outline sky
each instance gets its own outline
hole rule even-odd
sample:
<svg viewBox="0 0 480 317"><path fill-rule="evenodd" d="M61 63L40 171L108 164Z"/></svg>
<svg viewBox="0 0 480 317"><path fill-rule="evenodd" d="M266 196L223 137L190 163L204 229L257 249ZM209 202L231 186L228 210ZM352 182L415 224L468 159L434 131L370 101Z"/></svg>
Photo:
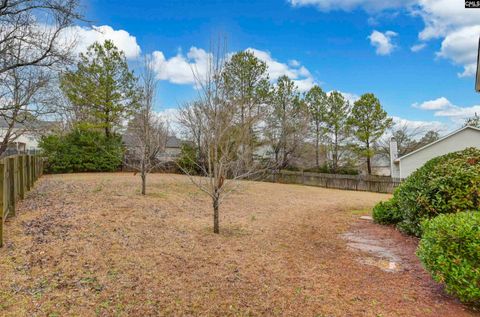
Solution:
<svg viewBox="0 0 480 317"><path fill-rule="evenodd" d="M339 90L352 101L364 93L372 92L379 98L384 108L397 121L413 126L421 125L446 131L460 126L465 118L480 112L480 96L474 89L478 39L480 35L480 9L464 9L464 0L262 0L255 1L239 0L222 1L218 0L143 0L129 1L107 0L83 0L81 9L88 21L74 28L79 38L79 52L94 41L113 40L120 49L124 50L132 68L138 67L144 55L152 55L159 84L156 111L174 114L176 108L196 96L191 65L200 70L205 68L211 39L221 34L227 38L229 52L251 49L258 58L267 62L272 83L284 73L294 79L300 91L305 91L317 83L326 91Z"/></svg>

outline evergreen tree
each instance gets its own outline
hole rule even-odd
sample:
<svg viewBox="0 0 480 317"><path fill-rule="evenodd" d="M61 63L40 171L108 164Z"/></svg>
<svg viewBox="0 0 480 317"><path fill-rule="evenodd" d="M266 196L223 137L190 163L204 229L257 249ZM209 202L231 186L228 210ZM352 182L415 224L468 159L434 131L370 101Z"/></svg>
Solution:
<svg viewBox="0 0 480 317"><path fill-rule="evenodd" d="M323 135L325 131L323 125L325 120L327 109L327 95L319 86L315 85L307 93L304 100L308 110L310 122L310 126L315 138L315 145L316 167L320 167L319 160L319 152L320 140Z"/></svg>
<svg viewBox="0 0 480 317"><path fill-rule="evenodd" d="M279 168L284 168L288 166L292 155L304 139L306 124L306 113L304 106L294 82L286 76L282 76L278 80L277 84L273 91L269 113L267 117L266 124L265 135L273 151L276 166Z"/></svg>
<svg viewBox="0 0 480 317"><path fill-rule="evenodd" d="M247 51L243 51L235 54L227 61L222 72L222 76L227 102L237 105L237 120L240 125L245 128L241 137L241 154L244 166L252 165L256 139L258 139L258 123L264 118L264 106L269 98L270 86L266 63L258 59L252 52Z"/></svg>
<svg viewBox="0 0 480 317"><path fill-rule="evenodd" d="M378 139L384 134L385 130L392 126L393 122L382 107L379 100L372 93L368 93L361 96L361 98L355 102L349 119L349 123L353 130L353 134L356 138L359 144L358 146L359 154L367 159L367 169L369 176L372 173L371 160L374 154L373 146Z"/></svg>
<svg viewBox="0 0 480 317"><path fill-rule="evenodd" d="M328 136L332 155L332 172L337 173L342 152L342 148L346 139L350 136L350 131L348 121L350 113L350 104L340 92L334 91L329 94L327 101L327 111L325 117L325 124L327 136Z"/></svg>
<svg viewBox="0 0 480 317"><path fill-rule="evenodd" d="M82 125L88 127L103 129L107 139L112 135L112 131L137 108L140 95L137 85L137 79L129 69L124 53L117 48L111 41L107 40L102 44L96 42L89 47L86 53L80 54L80 60L77 64L76 70L66 72L61 78L61 88L71 103L83 114Z"/></svg>

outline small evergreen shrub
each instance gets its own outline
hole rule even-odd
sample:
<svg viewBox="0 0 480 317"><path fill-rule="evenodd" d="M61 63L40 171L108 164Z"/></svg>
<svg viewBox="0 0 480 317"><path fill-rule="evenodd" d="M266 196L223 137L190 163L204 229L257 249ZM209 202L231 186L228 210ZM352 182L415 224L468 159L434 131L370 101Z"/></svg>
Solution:
<svg viewBox="0 0 480 317"><path fill-rule="evenodd" d="M123 157L123 146L120 136L112 136L108 138L101 132L92 130L80 129L76 129L65 135L50 135L42 138L39 145L42 150L43 154L47 159L46 172L53 173L92 172L107 172L117 170L121 165Z"/></svg>
<svg viewBox="0 0 480 317"><path fill-rule="evenodd" d="M375 222L381 224L396 224L402 220L401 215L398 210L395 199L390 199L392 200L381 202L373 208L373 217Z"/></svg>
<svg viewBox="0 0 480 317"><path fill-rule="evenodd" d="M438 215L480 209L480 149L470 148L465 150L452 153L432 159L419 169L410 175L394 192L394 201L391 205L393 209L391 213L399 217L396 223L398 228L406 233L418 236L422 234L421 222L426 219L430 219ZM377 211L378 216L384 215ZM374 219L380 223L380 219Z"/></svg>
<svg viewBox="0 0 480 317"><path fill-rule="evenodd" d="M480 304L480 212L462 212L457 214L441 215L431 220L428 220L423 223L423 235L418 248L417 254L427 271L429 271L435 281L444 284L447 292L457 297L463 302L477 305Z"/></svg>
<svg viewBox="0 0 480 317"><path fill-rule="evenodd" d="M191 144L187 143L183 143L181 147L181 151L180 155L176 161L177 165L181 172L190 174L191 175L195 175L199 174L199 170L198 153L197 149Z"/></svg>
<svg viewBox="0 0 480 317"><path fill-rule="evenodd" d="M353 175L358 175L359 171L354 167L348 166L342 166L338 167L335 173L334 172L332 168L327 164L323 164L322 166L309 168L304 170L304 172L320 173L329 174Z"/></svg>

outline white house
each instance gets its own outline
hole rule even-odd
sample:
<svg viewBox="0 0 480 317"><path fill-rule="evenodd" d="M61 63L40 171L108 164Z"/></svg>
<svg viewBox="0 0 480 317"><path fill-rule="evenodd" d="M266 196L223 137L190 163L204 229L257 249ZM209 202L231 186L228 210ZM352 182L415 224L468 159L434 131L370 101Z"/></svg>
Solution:
<svg viewBox="0 0 480 317"><path fill-rule="evenodd" d="M395 140L393 137L390 143L391 169L391 174L393 178L405 178L422 166L428 161L433 158L453 152L460 151L470 147L480 148L480 129L472 126L466 126L447 135L434 142L401 157L398 157L397 145Z"/></svg>
<svg viewBox="0 0 480 317"><path fill-rule="evenodd" d="M39 141L41 136L47 134L51 131L55 129L59 124L58 122L46 121L38 121L33 124L29 125L28 129L22 124L16 123L10 133L15 136L13 141L9 142L8 147L6 152L11 154L28 151L30 152L34 152L39 150ZM0 141L4 140L5 136L9 130L9 125L4 118L0 118Z"/></svg>

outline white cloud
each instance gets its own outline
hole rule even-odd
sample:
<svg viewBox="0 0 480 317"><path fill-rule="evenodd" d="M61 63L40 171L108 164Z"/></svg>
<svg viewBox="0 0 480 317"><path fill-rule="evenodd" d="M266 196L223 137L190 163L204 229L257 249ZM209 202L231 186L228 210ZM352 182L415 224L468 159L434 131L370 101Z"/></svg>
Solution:
<svg viewBox="0 0 480 317"><path fill-rule="evenodd" d="M453 106L449 108L435 112L435 116L442 117L448 117L452 119L465 120L465 119L473 116L476 114L480 114L480 105L473 105L475 106L465 107Z"/></svg>
<svg viewBox="0 0 480 317"><path fill-rule="evenodd" d="M392 31L388 31L384 33L374 30L369 37L371 45L375 47L376 49L376 54L381 55L388 55L392 53L396 46L395 45L392 40L392 38L398 35L398 34Z"/></svg>
<svg viewBox="0 0 480 317"><path fill-rule="evenodd" d="M153 60L152 65L159 80L165 80L177 84L196 84L195 76L204 77L208 70L208 62L212 55L204 50L192 46L186 55L181 52L170 58L166 58L163 52L157 51L152 53ZM246 49L252 53L259 59L265 62L268 67L269 78L274 82L280 77L285 75L292 79L298 87L299 91L304 92L308 90L316 84L315 80L309 70L298 61L292 60L286 63L279 62L271 56L270 52L260 50L253 48Z"/></svg>
<svg viewBox="0 0 480 317"><path fill-rule="evenodd" d="M448 108L452 106L452 105L449 100L444 97L441 97L434 100L426 101L422 103L416 103L412 105L413 107L424 110L439 110Z"/></svg>
<svg viewBox="0 0 480 317"><path fill-rule="evenodd" d="M181 136L182 132L182 126L179 121L179 109L177 108L168 108L162 110L158 112L156 112L156 115L166 122L168 125L169 131L171 135Z"/></svg>
<svg viewBox="0 0 480 317"><path fill-rule="evenodd" d="M124 51L126 58L130 59L134 59L140 56L141 52L140 46L138 44L135 37L131 35L125 30L115 30L111 27L107 25L101 26L93 26L90 28L75 26L68 28L65 32L64 36L68 42L67 38L74 39L76 43L76 53L85 52L88 46L92 45L94 42L98 42L102 43L106 40L111 40L120 50Z"/></svg>
<svg viewBox="0 0 480 317"><path fill-rule="evenodd" d="M291 78L298 78L299 74L299 69L300 65L297 61L294 65L290 66L288 64L279 62L271 56L271 53L267 51L264 51L253 48L249 48L245 51L250 51L259 59L263 61L267 64L268 68L269 75L272 80L276 80L281 76L285 75Z"/></svg>
<svg viewBox="0 0 480 317"><path fill-rule="evenodd" d="M402 118L397 116L393 116L392 118L395 124L399 126L406 127L411 131L416 131L420 130L425 132L430 130L439 131L447 131L450 129L448 125L444 123L437 121L431 121L413 120Z"/></svg>
<svg viewBox="0 0 480 317"><path fill-rule="evenodd" d="M422 50L426 47L426 43L419 43L421 44L417 44L410 47L412 48L410 48L412 52L418 52Z"/></svg>
<svg viewBox="0 0 480 317"><path fill-rule="evenodd" d="M383 0L288 0L294 6L313 6L317 8L322 11L332 11L336 10L351 11L358 8L361 8L369 12L376 12L389 9L394 9L402 7L413 2L413 0L391 0L387 1Z"/></svg>
<svg viewBox="0 0 480 317"><path fill-rule="evenodd" d="M422 17L425 24L424 28L419 34L419 39L424 42L429 40L438 38L442 39L441 49L436 56L450 60L455 64L463 67L465 69L458 75L461 77L474 75L475 71L478 38L480 35L480 10L469 9L465 9L464 4L464 0L416 0L418 5L411 10L413 14Z"/></svg>
<svg viewBox="0 0 480 317"><path fill-rule="evenodd" d="M192 46L189 51L185 56L181 51L175 56L167 59L162 51L154 51L152 54L153 61L152 62L152 66L156 73L158 80L165 80L177 84L192 84L196 83L195 76L202 77L206 75L208 70L208 63L211 55L204 50Z"/></svg>
<svg viewBox="0 0 480 317"><path fill-rule="evenodd" d="M285 75L294 81L298 88L300 92L305 92L312 88L316 83L310 71L297 60L291 60L287 63L283 63L278 61L272 57L270 52L266 51L259 50L254 48L249 48L246 50L251 52L259 59L265 62L268 68L269 77L272 81L276 81L280 77Z"/></svg>
<svg viewBox="0 0 480 317"><path fill-rule="evenodd" d="M470 26L479 24L480 18L480 12L477 10L465 9L464 4L465 4L464 0L417 0L418 6L411 10L414 14L422 17L426 26L419 35L420 40L427 40L435 38L441 38L447 36L452 31L465 26Z"/></svg>
<svg viewBox="0 0 480 317"><path fill-rule="evenodd" d="M480 10L470 9L465 9L465 4L464 0L395 0L391 1L377 0L288 0L294 6L314 6L323 11L339 10L350 11L356 9L362 9L370 13L381 14L381 11L388 11L388 12L405 10L411 14L422 18L425 26L419 33L419 40L423 43L412 46L411 51L417 52L425 47L421 44L432 39L442 39L442 47L436 56L450 60L455 64L463 67L463 72L458 73L460 77L471 76L475 74L476 52L476 47L480 33ZM376 19L369 19L370 22Z"/></svg>
<svg viewBox="0 0 480 317"><path fill-rule="evenodd" d="M472 76L476 73L477 51L478 39L480 35L480 24L472 26L464 27L448 34L442 42L441 49L438 53L438 56L452 60L456 64L464 66L464 71L458 75L462 77L467 76Z"/></svg>
<svg viewBox="0 0 480 317"><path fill-rule="evenodd" d="M360 96L357 95L353 93L344 92L340 91L337 91L341 94L342 94L345 99L352 105L353 105L353 103L360 99ZM330 95L333 91L334 90L327 92L327 95Z"/></svg>
<svg viewBox="0 0 480 317"><path fill-rule="evenodd" d="M316 84L313 78L311 77L307 78L298 80L294 80L294 82L300 92L305 92L309 91L312 87L316 85Z"/></svg>
<svg viewBox="0 0 480 317"><path fill-rule="evenodd" d="M292 67L299 67L301 65L300 62L294 59L289 61L289 65Z"/></svg>
<svg viewBox="0 0 480 317"><path fill-rule="evenodd" d="M473 117L476 113L480 115L480 105L475 105L468 107L464 107L456 105L451 102L445 97L442 97L435 100L428 101L420 104L416 103L413 106L420 109L429 111L433 111L435 117L439 117L448 118L452 120L456 124L460 124L464 122L466 118Z"/></svg>

